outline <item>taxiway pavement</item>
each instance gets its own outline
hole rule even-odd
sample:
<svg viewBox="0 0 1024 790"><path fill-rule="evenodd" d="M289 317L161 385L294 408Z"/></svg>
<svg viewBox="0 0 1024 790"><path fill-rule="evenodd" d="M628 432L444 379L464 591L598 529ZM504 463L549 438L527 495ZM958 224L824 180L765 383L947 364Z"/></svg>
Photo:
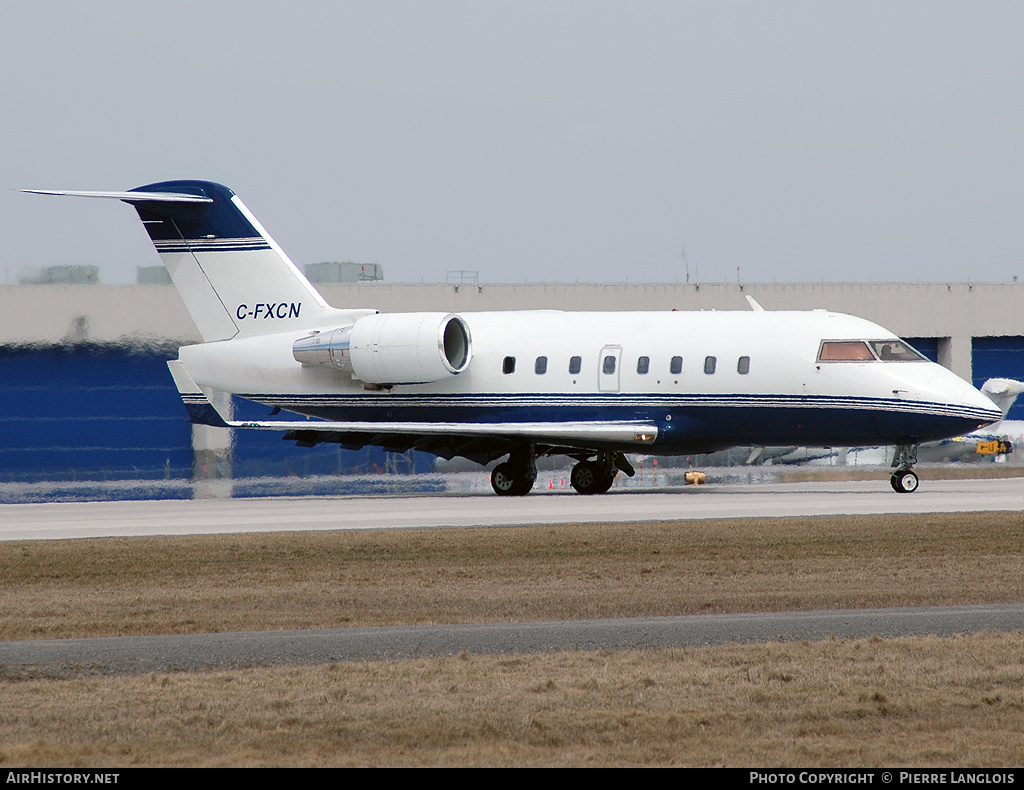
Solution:
<svg viewBox="0 0 1024 790"><path fill-rule="evenodd" d="M525 497L505 498L491 494L459 495L344 496L94 502L56 502L0 505L0 541L229 533L404 528L477 527L543 524L616 523L709 519L986 511L1014 513L1024 512L1024 479L1018 478L962 480L922 480L921 488L913 494L895 494L886 480L694 486L653 490L623 489L599 496L538 492Z"/></svg>

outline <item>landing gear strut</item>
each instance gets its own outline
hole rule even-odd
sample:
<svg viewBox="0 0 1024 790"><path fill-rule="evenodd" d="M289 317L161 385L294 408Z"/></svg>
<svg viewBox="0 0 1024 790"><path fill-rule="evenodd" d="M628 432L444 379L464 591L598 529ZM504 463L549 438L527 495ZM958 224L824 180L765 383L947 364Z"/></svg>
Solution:
<svg viewBox="0 0 1024 790"><path fill-rule="evenodd" d="M504 496L523 496L529 493L535 482L537 475L534 446L530 445L527 449L512 452L508 460L495 467L491 473L491 485L496 494Z"/></svg>
<svg viewBox="0 0 1024 790"><path fill-rule="evenodd" d="M917 490L919 483L918 475L911 468L917 461L917 444L912 445L897 445L891 465L896 468L891 477L890 482L893 489L898 493L911 493Z"/></svg>

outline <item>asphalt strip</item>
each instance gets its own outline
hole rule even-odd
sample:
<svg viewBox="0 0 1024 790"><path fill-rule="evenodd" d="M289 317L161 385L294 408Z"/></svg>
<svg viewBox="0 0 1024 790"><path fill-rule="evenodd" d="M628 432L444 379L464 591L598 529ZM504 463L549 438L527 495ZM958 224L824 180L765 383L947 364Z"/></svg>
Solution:
<svg viewBox="0 0 1024 790"><path fill-rule="evenodd" d="M569 650L625 650L765 642L922 635L948 636L984 632L1006 632L1024 629L1024 603L966 606L729 614L523 623L470 624L252 632L160 636L18 641L0 642L0 667L8 677L28 671L63 677L231 667L309 665L351 661L391 660L457 655L463 652L481 655L535 653Z"/></svg>

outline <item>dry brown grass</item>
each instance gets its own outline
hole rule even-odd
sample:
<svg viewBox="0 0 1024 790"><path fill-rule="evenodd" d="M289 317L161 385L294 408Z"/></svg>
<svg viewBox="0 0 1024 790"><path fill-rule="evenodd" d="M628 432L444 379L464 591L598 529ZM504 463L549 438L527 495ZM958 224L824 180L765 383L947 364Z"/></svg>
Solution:
<svg viewBox="0 0 1024 790"><path fill-rule="evenodd" d="M874 639L611 653L564 653L510 657L473 656L291 668L230 670L62 680L9 671L0 678L0 767L178 765L486 765L1004 766L1024 764L1024 633L951 638ZM693 522L651 524L0 543L0 639L447 622L473 622L764 610L1024 601L1024 515L996 513L890 517Z"/></svg>
<svg viewBox="0 0 1024 790"><path fill-rule="evenodd" d="M989 513L811 519L734 520L648 524L215 536L0 543L0 639L15 639L439 623L516 621L721 612L1012 602L1024 600L1024 513Z"/></svg>
<svg viewBox="0 0 1024 790"><path fill-rule="evenodd" d="M1022 765L1024 759L1020 723L1024 714L1024 633L953 638L873 639L612 653L562 653L513 657L478 656L288 668L4 683L0 720L0 766L498 766L756 766L760 767L923 766L950 767Z"/></svg>

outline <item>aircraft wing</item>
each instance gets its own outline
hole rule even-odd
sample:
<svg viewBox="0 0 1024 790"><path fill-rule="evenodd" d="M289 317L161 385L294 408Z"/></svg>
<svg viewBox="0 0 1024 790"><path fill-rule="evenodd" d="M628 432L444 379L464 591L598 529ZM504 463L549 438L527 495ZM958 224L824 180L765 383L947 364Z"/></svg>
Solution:
<svg viewBox="0 0 1024 790"><path fill-rule="evenodd" d="M167 363L192 422L213 427L286 431L286 437L308 447L327 440L353 448L375 445L397 450L420 449L446 457L459 455L475 459L485 457L489 460L505 455L513 443L529 442L567 448L619 448L633 444L638 448L653 444L658 435L657 425L649 421L588 421L473 423L379 421L330 421L317 419L245 421L225 420L178 360L172 360Z"/></svg>

